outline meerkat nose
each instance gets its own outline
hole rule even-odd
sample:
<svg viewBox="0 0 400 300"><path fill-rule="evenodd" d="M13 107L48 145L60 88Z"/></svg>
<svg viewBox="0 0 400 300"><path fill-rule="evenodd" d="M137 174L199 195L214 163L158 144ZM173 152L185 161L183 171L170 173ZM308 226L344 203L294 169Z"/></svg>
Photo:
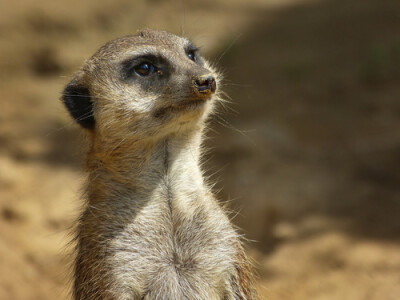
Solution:
<svg viewBox="0 0 400 300"><path fill-rule="evenodd" d="M214 93L216 90L216 82L214 77L212 76L199 76L194 82L194 83L197 88L199 92L203 92L207 93L209 92Z"/></svg>

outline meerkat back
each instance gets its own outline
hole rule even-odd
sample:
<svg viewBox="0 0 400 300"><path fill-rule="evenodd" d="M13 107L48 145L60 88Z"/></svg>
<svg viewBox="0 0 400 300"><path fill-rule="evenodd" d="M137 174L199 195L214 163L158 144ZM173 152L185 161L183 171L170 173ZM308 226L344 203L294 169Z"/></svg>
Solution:
<svg viewBox="0 0 400 300"><path fill-rule="evenodd" d="M256 299L248 263L239 237L228 218L215 199L209 187L204 182L199 160L204 123L218 100L219 74L200 56L196 47L189 40L165 32L146 29L135 35L116 39L101 47L75 75L63 92L62 100L73 118L86 130L89 140L87 163L88 179L83 212L77 225L76 236L76 258L74 272L74 299L221 299Z"/></svg>

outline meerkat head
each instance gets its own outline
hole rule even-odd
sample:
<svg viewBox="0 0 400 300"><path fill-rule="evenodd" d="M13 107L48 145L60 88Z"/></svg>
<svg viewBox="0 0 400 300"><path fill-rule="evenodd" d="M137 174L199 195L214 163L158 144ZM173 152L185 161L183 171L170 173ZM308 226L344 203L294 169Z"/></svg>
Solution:
<svg viewBox="0 0 400 300"><path fill-rule="evenodd" d="M199 54L198 49L187 39L173 35L163 31L147 30L139 31L137 35L120 38L107 43L94 54L66 87L63 94L62 99L73 118L83 127L101 135L141 136L145 137L172 133L201 124L213 106L218 81L217 74Z"/></svg>

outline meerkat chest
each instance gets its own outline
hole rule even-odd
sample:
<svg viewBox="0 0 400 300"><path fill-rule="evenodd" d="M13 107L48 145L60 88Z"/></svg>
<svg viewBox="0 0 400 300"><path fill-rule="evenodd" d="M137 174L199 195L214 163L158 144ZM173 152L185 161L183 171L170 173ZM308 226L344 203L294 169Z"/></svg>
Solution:
<svg viewBox="0 0 400 300"><path fill-rule="evenodd" d="M189 195L169 194L169 191L162 190L143 206L132 219L112 242L112 246L115 250L111 260L114 267L113 276L116 282L123 283L127 291L135 291L142 295L149 291L149 299L157 299L154 293L160 293L164 299L187 299L184 295L188 294L193 295L193 299L220 299L233 271L233 263L236 252L235 243L237 236L225 215L212 198L203 195L202 200L193 194Z"/></svg>

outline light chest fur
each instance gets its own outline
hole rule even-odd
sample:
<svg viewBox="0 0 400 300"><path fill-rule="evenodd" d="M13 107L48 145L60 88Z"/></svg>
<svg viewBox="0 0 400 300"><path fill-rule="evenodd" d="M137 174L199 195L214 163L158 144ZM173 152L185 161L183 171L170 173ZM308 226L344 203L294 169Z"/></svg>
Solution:
<svg viewBox="0 0 400 300"><path fill-rule="evenodd" d="M133 187L111 192L107 188L108 197L107 201L101 201L97 198L92 200L84 214L80 231L81 244L79 257L82 261L91 260L93 252L97 253L98 267L94 267L87 276L96 282L103 282L109 284L107 290L111 299L235 299L233 295L229 295L231 280L235 275L234 263L237 258L238 246L238 237L226 216L203 181L198 164L190 148L181 150L178 159L170 158L168 146L163 143L158 150L151 154L149 169L156 169L145 176L149 189L136 193L132 191ZM103 191L98 191L94 194L100 198ZM89 291L92 295L98 291ZM132 182L138 179L132 177Z"/></svg>

